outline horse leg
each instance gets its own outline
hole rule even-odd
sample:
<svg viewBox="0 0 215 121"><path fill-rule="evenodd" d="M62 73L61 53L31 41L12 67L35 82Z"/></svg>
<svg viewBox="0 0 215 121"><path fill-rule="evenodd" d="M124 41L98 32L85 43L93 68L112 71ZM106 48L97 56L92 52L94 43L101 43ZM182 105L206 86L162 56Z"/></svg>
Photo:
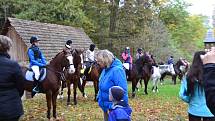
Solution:
<svg viewBox="0 0 215 121"><path fill-rule="evenodd" d="M166 73L163 73L161 76L160 81L161 85L163 85L164 79L166 75Z"/></svg>
<svg viewBox="0 0 215 121"><path fill-rule="evenodd" d="M67 105L70 105L70 96L71 94L70 83L67 83L67 89L68 87L67 96L68 94L67 99Z"/></svg>
<svg viewBox="0 0 215 121"><path fill-rule="evenodd" d="M173 75L172 78L172 80L174 84L175 86L176 84L177 75Z"/></svg>
<svg viewBox="0 0 215 121"><path fill-rule="evenodd" d="M56 101L58 93L58 91L52 94L52 98L53 112L53 117L56 118L57 117L56 114Z"/></svg>
<svg viewBox="0 0 215 121"><path fill-rule="evenodd" d="M77 97L76 99L77 95L77 83L75 83L73 84L73 88L74 100L73 98L74 102L74 105L78 104L77 103Z"/></svg>
<svg viewBox="0 0 215 121"><path fill-rule="evenodd" d="M145 88L144 93L145 91L146 96L148 94L147 89L147 87L149 79L147 76L144 80Z"/></svg>
<svg viewBox="0 0 215 121"><path fill-rule="evenodd" d="M59 99L63 99L63 93L64 83L66 83L62 81L60 92L59 96L56 97Z"/></svg>
<svg viewBox="0 0 215 121"><path fill-rule="evenodd" d="M46 96L47 106L48 110L47 111L47 118L50 119L50 114L51 108L52 94L49 90L47 93L46 91Z"/></svg>
<svg viewBox="0 0 215 121"><path fill-rule="evenodd" d="M154 77L152 80L153 82L152 91L155 92L155 90L154 90L156 86L156 79Z"/></svg>
<svg viewBox="0 0 215 121"><path fill-rule="evenodd" d="M97 99L98 88L98 84L97 80L94 80L93 82L94 86L95 96L94 101L98 101L97 100L96 97Z"/></svg>
<svg viewBox="0 0 215 121"><path fill-rule="evenodd" d="M136 78L137 79L132 79L132 96L134 99L136 91L135 90L137 87L138 79Z"/></svg>
<svg viewBox="0 0 215 121"><path fill-rule="evenodd" d="M87 97L85 93L85 90L86 80L83 80L82 87L83 94L82 92L83 96L83 97Z"/></svg>

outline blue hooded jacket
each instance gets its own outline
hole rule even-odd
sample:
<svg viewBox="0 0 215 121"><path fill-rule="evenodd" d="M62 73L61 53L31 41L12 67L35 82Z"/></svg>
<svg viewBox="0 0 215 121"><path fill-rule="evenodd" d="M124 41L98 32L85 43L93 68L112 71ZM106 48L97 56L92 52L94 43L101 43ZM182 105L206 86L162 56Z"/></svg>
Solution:
<svg viewBox="0 0 215 121"><path fill-rule="evenodd" d="M28 50L28 55L30 63L30 67L34 65L36 65L40 67L45 66L46 66L46 60L44 56L38 47L34 45L32 45Z"/></svg>
<svg viewBox="0 0 215 121"><path fill-rule="evenodd" d="M116 105L112 108L114 109L109 112L108 121L131 121L131 115L132 109L128 106L124 107L120 105Z"/></svg>
<svg viewBox="0 0 215 121"><path fill-rule="evenodd" d="M123 88L125 92L123 99L128 105L128 96L127 83L125 71L124 72L123 66L120 60L118 59L114 59L112 63L109 68L107 68L103 69L99 79L99 92L97 97L99 106L101 107L104 112L106 112L110 109L112 109L112 103L113 102L109 101L109 88L111 88L113 86L119 86Z"/></svg>

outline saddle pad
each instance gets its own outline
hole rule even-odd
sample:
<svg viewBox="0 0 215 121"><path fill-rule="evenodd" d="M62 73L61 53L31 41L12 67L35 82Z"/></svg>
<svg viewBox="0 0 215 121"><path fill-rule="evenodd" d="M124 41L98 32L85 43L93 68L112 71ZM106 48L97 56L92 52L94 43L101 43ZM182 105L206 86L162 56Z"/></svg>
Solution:
<svg viewBox="0 0 215 121"><path fill-rule="evenodd" d="M129 63L123 63L124 68L127 70L129 70Z"/></svg>
<svg viewBox="0 0 215 121"><path fill-rule="evenodd" d="M34 74L32 70L27 70L27 71L25 75L25 79L28 81L34 81ZM46 68L42 68L44 69L41 69L40 74L39 82L41 82L45 79L46 75Z"/></svg>

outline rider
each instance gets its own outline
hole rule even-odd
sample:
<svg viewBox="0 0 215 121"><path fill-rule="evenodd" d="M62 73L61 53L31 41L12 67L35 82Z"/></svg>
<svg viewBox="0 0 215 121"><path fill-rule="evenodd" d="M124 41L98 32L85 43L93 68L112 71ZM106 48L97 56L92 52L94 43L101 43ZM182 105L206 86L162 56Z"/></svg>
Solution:
<svg viewBox="0 0 215 121"><path fill-rule="evenodd" d="M168 65L173 64L174 64L174 57L171 55L168 59L167 63Z"/></svg>
<svg viewBox="0 0 215 121"><path fill-rule="evenodd" d="M37 85L33 88L33 92L37 92L35 93L39 92L40 86L39 82L40 72L40 68L45 67L46 65L46 60L44 56L38 46L39 46L39 41L40 41L38 37L36 36L32 36L30 39L31 46L29 47L28 51L28 55L30 63L30 68L33 70L34 74L34 80L36 84Z"/></svg>
<svg viewBox="0 0 215 121"><path fill-rule="evenodd" d="M125 68L127 71L126 70L126 75L128 75L128 71L131 70L132 66L132 57L130 53L130 48L128 47L126 47L124 51L121 56L122 56L123 62L123 64Z"/></svg>
<svg viewBox="0 0 215 121"><path fill-rule="evenodd" d="M67 40L65 46L64 50L65 49L66 49L70 50L71 48L72 40Z"/></svg>
<svg viewBox="0 0 215 121"><path fill-rule="evenodd" d="M86 61L85 65L86 63L86 68L84 72L84 75L82 76L82 80L86 80L86 77L89 71L91 66L95 60L95 55L94 50L96 46L94 45L96 44L91 44L90 47L86 52Z"/></svg>
<svg viewBox="0 0 215 121"><path fill-rule="evenodd" d="M143 57L143 49L142 48L138 48L137 50L136 59L139 59L142 55Z"/></svg>

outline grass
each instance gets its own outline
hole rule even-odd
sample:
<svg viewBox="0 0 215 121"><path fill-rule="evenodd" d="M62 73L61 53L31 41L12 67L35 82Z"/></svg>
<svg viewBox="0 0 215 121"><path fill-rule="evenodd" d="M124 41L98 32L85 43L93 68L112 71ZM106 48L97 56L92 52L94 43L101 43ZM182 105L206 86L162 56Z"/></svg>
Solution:
<svg viewBox="0 0 215 121"><path fill-rule="evenodd" d="M140 88L136 95L135 99L130 98L129 103L133 110L132 115L132 120L135 121L183 121L187 120L187 108L186 104L181 101L178 97L179 87L180 89L180 84L174 85L168 81L163 85L159 85L159 93L154 93L150 90L152 86L150 81L148 89L148 95L144 95L143 92L144 88ZM80 92L78 92L78 96L77 98L78 102L77 106L73 105L69 107L66 106L66 98L62 100L57 100L57 111L59 120L64 121L103 121L103 114L97 103L93 101L94 95L93 87L89 86L91 87L87 87L86 92L88 94L88 98L83 98ZM23 102L25 113L26 114L22 117L21 121L46 121L46 112L47 110L45 96L44 94L40 94L32 99L28 99ZM131 98L131 85L129 82L129 95ZM66 92L65 90L64 96L66 97ZM72 97L73 99L73 94Z"/></svg>

